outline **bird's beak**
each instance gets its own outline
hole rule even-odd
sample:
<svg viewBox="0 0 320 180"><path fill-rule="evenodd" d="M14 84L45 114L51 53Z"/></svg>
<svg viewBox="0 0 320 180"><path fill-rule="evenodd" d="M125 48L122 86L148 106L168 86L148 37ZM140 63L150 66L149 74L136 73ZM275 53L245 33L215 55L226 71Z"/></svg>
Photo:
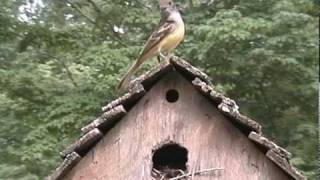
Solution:
<svg viewBox="0 0 320 180"><path fill-rule="evenodd" d="M162 7L161 6L160 11L164 11L168 8L166 7Z"/></svg>

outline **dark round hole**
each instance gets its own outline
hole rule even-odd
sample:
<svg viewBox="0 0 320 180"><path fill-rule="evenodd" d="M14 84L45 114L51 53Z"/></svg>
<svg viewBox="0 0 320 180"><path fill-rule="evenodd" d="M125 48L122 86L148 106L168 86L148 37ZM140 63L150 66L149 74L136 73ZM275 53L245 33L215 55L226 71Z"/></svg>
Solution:
<svg viewBox="0 0 320 180"><path fill-rule="evenodd" d="M162 174L166 174L166 176L164 176L170 178L180 175L178 174L182 171L186 172L187 170L188 152L188 150L178 144L174 143L170 143L164 145L158 149L153 153L152 159L153 165L153 169L155 169Z"/></svg>
<svg viewBox="0 0 320 180"><path fill-rule="evenodd" d="M167 101L171 103L176 102L179 98L179 94L177 90L173 89L172 89L168 91L167 90L166 97Z"/></svg>

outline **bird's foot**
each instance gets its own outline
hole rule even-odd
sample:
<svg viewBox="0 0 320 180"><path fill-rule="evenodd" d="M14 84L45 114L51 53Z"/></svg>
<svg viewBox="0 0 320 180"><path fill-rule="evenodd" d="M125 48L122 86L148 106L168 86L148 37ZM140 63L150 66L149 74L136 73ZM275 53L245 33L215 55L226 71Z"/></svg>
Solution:
<svg viewBox="0 0 320 180"><path fill-rule="evenodd" d="M169 54L168 57L169 60L175 57L174 54Z"/></svg>
<svg viewBox="0 0 320 180"><path fill-rule="evenodd" d="M163 55L161 51L159 54L159 55L161 58L166 59L167 58L164 54Z"/></svg>
<svg viewBox="0 0 320 180"><path fill-rule="evenodd" d="M170 56L166 56L160 52L158 58L158 62L160 63L161 62L161 58L163 58L168 64L170 60Z"/></svg>

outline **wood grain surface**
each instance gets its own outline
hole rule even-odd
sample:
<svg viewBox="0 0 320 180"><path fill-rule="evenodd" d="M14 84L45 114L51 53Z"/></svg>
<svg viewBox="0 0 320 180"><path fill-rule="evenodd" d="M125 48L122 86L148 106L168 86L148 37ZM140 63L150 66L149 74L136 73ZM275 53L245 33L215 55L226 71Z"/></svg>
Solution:
<svg viewBox="0 0 320 180"><path fill-rule="evenodd" d="M265 156L262 151L244 135L224 116L202 95L188 82L179 73L173 72L168 74L150 89L150 91L124 116L122 120L103 137L100 141L69 173L64 179L71 180L147 180L151 179L152 158L152 150L165 141L173 141L188 149L188 160L187 164L189 172L213 168L223 168L224 170L194 176L194 179L201 180L217 179L222 180L283 180L290 179L283 171ZM166 92L171 89L176 89L179 93L179 98L177 102L169 103L166 99Z"/></svg>

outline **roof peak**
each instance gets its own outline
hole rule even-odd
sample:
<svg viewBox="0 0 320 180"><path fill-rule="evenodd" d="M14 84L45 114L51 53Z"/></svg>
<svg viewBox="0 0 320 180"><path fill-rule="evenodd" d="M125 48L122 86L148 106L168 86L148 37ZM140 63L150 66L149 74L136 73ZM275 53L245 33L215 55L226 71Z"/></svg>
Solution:
<svg viewBox="0 0 320 180"><path fill-rule="evenodd" d="M262 148L268 158L294 179L299 180L306 179L298 170L291 165L289 161L291 154L284 149L280 147L273 142L262 136L261 125L248 117L243 115L239 112L239 108L235 101L216 91L212 85L207 75L184 60L177 57L172 57L167 61L162 63L130 82L130 87L127 93L103 106L101 116L96 119L81 129L82 133L82 137L67 148L60 154L64 159L64 161L49 178L51 180L60 179L69 172L70 169L77 164L82 157L104 136L118 121L122 119L127 113L147 92L155 83L171 71L176 71L182 75L187 80L204 96L210 100L222 114L229 118L248 138Z"/></svg>

